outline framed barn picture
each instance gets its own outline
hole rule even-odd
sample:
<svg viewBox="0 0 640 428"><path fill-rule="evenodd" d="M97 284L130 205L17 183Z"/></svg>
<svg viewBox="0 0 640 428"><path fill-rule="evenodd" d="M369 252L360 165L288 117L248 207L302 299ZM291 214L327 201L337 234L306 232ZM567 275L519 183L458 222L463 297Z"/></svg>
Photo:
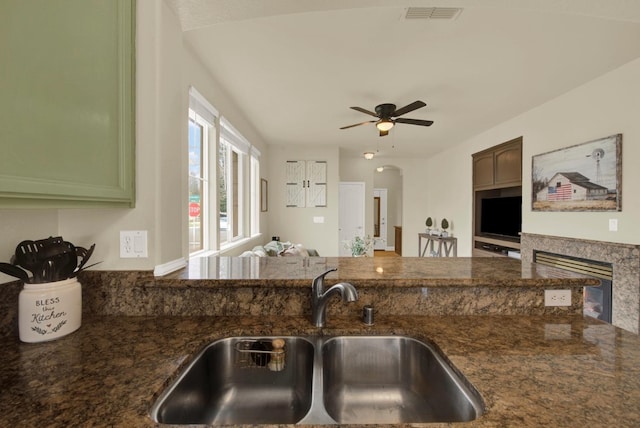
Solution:
<svg viewBox="0 0 640 428"><path fill-rule="evenodd" d="M596 140L537 155L532 157L532 211L621 211L622 147L622 134L617 134Z"/></svg>

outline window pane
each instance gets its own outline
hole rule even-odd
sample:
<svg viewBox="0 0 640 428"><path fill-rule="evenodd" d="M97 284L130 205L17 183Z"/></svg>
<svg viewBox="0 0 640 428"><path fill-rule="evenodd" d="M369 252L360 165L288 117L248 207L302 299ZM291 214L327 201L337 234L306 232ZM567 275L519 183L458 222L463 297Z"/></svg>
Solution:
<svg viewBox="0 0 640 428"><path fill-rule="evenodd" d="M254 235L260 232L259 224L260 206L260 189L259 166L259 162L257 158L251 155L250 160L250 201L251 229L250 234Z"/></svg>
<svg viewBox="0 0 640 428"><path fill-rule="evenodd" d="M230 238L228 235L228 216L227 218L228 211L227 206L229 185L228 184L228 170L227 170L229 146L226 142L222 141L220 143L218 161L218 186L219 208L219 215L220 243L227 242Z"/></svg>
<svg viewBox="0 0 640 428"><path fill-rule="evenodd" d="M232 225L233 231L232 237L238 237L240 234L239 226L240 224L240 217L239 219L240 210L239 203L240 199L239 162L239 154L235 151L231 151L231 161L232 169L231 167L232 185L232 197L233 207L232 211L233 217Z"/></svg>
<svg viewBox="0 0 640 428"><path fill-rule="evenodd" d="M203 142L204 130L202 126L190 118L189 123L188 145L189 147L189 251L190 253L204 249L203 230L203 214L201 209L203 202L203 187L204 179L203 175L204 169Z"/></svg>

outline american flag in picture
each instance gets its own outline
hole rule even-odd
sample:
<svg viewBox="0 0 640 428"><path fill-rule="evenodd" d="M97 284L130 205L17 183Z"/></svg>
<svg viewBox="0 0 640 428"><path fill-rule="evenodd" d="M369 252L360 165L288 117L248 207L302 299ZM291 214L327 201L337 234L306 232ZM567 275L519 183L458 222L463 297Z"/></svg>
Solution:
<svg viewBox="0 0 640 428"><path fill-rule="evenodd" d="M570 183L566 184L563 184L559 186L548 187L548 201L554 201L571 200L572 195L571 192L571 184Z"/></svg>

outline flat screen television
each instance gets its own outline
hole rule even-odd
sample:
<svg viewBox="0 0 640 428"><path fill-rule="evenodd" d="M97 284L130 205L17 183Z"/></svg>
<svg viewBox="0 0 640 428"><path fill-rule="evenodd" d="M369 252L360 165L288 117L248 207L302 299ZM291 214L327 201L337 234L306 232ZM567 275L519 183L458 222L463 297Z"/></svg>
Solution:
<svg viewBox="0 0 640 428"><path fill-rule="evenodd" d="M510 238L518 238L521 231L522 215L522 196L510 196L506 197L485 198L481 199L481 216L480 233L483 235L493 235Z"/></svg>

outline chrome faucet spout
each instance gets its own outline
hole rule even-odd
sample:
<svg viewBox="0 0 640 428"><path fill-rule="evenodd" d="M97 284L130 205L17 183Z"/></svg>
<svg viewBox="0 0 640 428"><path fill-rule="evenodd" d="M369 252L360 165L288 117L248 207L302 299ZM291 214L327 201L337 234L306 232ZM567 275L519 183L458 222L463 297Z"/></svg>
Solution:
<svg viewBox="0 0 640 428"><path fill-rule="evenodd" d="M338 269L333 268L314 278L312 285L312 322L317 327L323 327L326 321L326 307L330 297L334 294L340 294L344 302L352 302L358 300L358 294L356 288L351 284L347 282L341 282L334 285L325 291L324 290L324 280L326 275Z"/></svg>
<svg viewBox="0 0 640 428"><path fill-rule="evenodd" d="M327 296L334 292L340 293L342 298L343 302L352 302L357 301L358 297L357 291L353 285L349 283L345 282L341 282L334 285L327 290L325 294Z"/></svg>

